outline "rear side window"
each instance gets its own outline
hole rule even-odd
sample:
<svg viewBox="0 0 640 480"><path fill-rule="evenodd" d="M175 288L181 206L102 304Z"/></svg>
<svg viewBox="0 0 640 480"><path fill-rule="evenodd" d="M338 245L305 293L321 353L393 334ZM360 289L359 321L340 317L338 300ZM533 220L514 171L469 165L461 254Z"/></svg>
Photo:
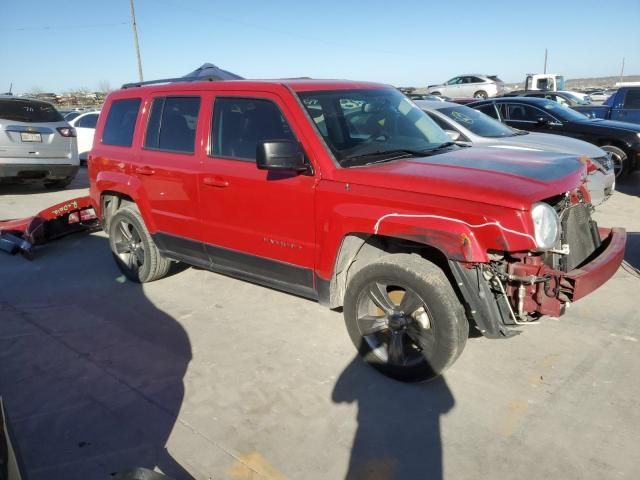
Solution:
<svg viewBox="0 0 640 480"><path fill-rule="evenodd" d="M131 146L133 138L136 120L140 105L142 99L136 98L130 99L116 100L112 103L107 117L102 138L102 144L120 146Z"/></svg>
<svg viewBox="0 0 640 480"><path fill-rule="evenodd" d="M23 99L0 99L0 119L12 121L31 123L44 122L60 122L64 120L61 114L49 103Z"/></svg>
<svg viewBox="0 0 640 480"><path fill-rule="evenodd" d="M159 97L154 99L151 110L145 140L145 148L187 153L194 153L195 138L200 104L200 97Z"/></svg>
<svg viewBox="0 0 640 480"><path fill-rule="evenodd" d="M295 137L279 109L272 101L260 99L220 98L215 99L212 132L212 155L217 156L230 157L246 160L255 161L258 143L267 140L295 140Z"/></svg>
<svg viewBox="0 0 640 480"><path fill-rule="evenodd" d="M95 129L96 127L97 122L98 118L98 114L88 114L84 116L78 121L76 126L82 128L88 128Z"/></svg>
<svg viewBox="0 0 640 480"><path fill-rule="evenodd" d="M627 91L625 97L624 104L624 108L633 109L640 109L640 89L633 89Z"/></svg>

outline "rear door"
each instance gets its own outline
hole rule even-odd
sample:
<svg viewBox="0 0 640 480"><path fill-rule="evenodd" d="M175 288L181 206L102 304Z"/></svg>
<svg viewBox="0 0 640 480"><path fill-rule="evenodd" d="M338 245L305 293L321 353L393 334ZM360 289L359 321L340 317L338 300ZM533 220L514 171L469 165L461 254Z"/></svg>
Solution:
<svg viewBox="0 0 640 480"><path fill-rule="evenodd" d="M640 88L626 90L623 101L614 106L611 111L611 119L614 120L636 123L640 123Z"/></svg>
<svg viewBox="0 0 640 480"><path fill-rule="evenodd" d="M256 148L259 141L279 139L296 140L303 144L300 132L287 108L277 95L265 92L232 92L214 98L212 104L208 153L203 163L200 178L203 233L212 263L218 268L304 295L313 296L313 276L315 245L315 231L314 204L316 177L312 174L281 173L259 170L256 165Z"/></svg>
<svg viewBox="0 0 640 480"><path fill-rule="evenodd" d="M3 163L28 164L40 163L55 164L69 164L75 158L75 137L63 136L59 128L69 127L60 114L52 105L45 102L26 99L11 98L9 99L0 99L0 158Z"/></svg>
<svg viewBox="0 0 640 480"><path fill-rule="evenodd" d="M199 92L184 94L171 94L163 93L151 94L145 103L146 126L139 157L134 161L132 174L140 180L152 214L156 229L155 238L160 248L189 258L197 263L206 258L200 245L201 237L198 198L199 146L196 141L202 98Z"/></svg>

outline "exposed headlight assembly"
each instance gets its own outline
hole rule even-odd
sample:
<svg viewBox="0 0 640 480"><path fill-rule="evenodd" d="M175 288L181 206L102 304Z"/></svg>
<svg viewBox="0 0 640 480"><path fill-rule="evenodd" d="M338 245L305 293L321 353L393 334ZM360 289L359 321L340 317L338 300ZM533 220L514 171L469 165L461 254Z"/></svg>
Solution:
<svg viewBox="0 0 640 480"><path fill-rule="evenodd" d="M560 220L555 210L550 205L540 202L534 204L531 210L531 216L533 221L535 238L538 249L543 250L548 250L554 247L559 239L560 231Z"/></svg>

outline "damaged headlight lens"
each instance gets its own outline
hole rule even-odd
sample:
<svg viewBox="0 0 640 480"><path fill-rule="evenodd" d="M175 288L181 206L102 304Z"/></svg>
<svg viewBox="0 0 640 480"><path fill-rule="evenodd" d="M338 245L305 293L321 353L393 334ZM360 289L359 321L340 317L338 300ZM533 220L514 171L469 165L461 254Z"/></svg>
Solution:
<svg viewBox="0 0 640 480"><path fill-rule="evenodd" d="M539 250L547 250L553 248L556 244L559 238L560 232L560 220L555 210L549 205L545 203L535 203L531 210L531 214L534 226L535 239Z"/></svg>

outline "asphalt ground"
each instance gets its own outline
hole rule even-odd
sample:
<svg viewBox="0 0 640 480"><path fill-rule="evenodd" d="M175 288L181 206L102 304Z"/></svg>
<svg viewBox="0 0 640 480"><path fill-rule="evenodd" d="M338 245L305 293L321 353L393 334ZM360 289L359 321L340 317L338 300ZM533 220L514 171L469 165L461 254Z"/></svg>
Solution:
<svg viewBox="0 0 640 480"><path fill-rule="evenodd" d="M640 479L640 408L640 314L638 310L640 279L622 268L604 287L573 305L562 319L547 318L524 328L523 334L505 341L471 337L461 358L439 381L411 386L387 379L358 361L339 314L311 301L194 268L178 269L170 277L142 286L126 281L114 264L104 233L74 235L38 248L33 261L0 253L0 390L29 480L103 479L134 466L155 468L180 479L507 479ZM619 190L595 215L601 226L623 226L629 233L626 261L640 268L640 176L639 172L618 186ZM30 215L53 203L87 193L85 169L66 191L48 192L36 186L0 186L0 220Z"/></svg>

